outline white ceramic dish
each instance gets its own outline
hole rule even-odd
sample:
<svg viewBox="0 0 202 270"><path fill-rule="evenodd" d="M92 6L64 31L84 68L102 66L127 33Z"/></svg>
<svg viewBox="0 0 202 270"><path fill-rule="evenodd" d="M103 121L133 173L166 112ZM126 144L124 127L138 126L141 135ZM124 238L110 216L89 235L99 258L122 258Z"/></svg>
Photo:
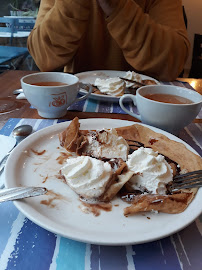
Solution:
<svg viewBox="0 0 202 270"><path fill-rule="evenodd" d="M110 77L124 77L126 73L126 71L122 71L106 70L97 70L93 71L89 71L75 74L75 76L77 76L81 82L86 83L94 84L96 78L106 79ZM93 99L101 101L118 102L119 101L119 97L115 97L107 95L103 95L95 94L92 93L89 97L91 99ZM151 77L144 75L140 74L142 79L144 80L147 79L154 80L157 84L161 84L157 80ZM81 90L79 91L82 95L86 94L87 91L83 89L79 89Z"/></svg>
<svg viewBox="0 0 202 270"><path fill-rule="evenodd" d="M14 202L17 208L26 216L31 220L40 226L50 231L71 239L97 244L110 245L121 245L143 243L159 239L175 233L188 225L196 219L200 214L202 210L202 189L199 190L194 200L183 213L174 215L161 213L157 214L153 213L139 214L126 218L123 214L123 210L127 205L118 198L113 200L112 205L112 211L108 212L102 211L100 216L96 217L91 213L87 214L82 212L79 207L81 204L76 194L64 183L56 177L61 165L56 160L62 150L60 146L57 134L65 129L69 124L69 122L64 122L44 129L31 135L18 145L13 151L8 160L6 167L6 187L27 186L44 186L67 199L53 200L54 207L52 208L40 203L41 201L53 197L45 195ZM81 125L81 129L94 129L118 127L132 125L133 122L121 120L109 119L85 119L80 121ZM196 153L190 146L175 136L156 128L150 127L153 130L163 134L173 140L181 142L190 150ZM45 154L41 155L34 154L30 149L37 151L41 151L46 150Z"/></svg>

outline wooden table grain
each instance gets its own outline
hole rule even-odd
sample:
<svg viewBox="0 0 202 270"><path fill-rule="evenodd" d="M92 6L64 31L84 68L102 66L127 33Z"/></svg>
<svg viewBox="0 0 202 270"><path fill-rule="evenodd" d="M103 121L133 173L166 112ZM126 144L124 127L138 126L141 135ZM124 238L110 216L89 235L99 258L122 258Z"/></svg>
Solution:
<svg viewBox="0 0 202 270"><path fill-rule="evenodd" d="M15 95L13 95L13 90L21 88L20 79L24 76L34 72L32 71L26 71L15 70L11 71L6 71L0 75L0 107L6 104L10 107L8 111L0 111L0 129L2 128L9 118L29 118L44 119L38 115L37 111L30 108L30 103L26 100L17 100ZM140 121L129 115L125 114L103 113L81 112L75 111L67 111L67 114L62 119L68 119L72 120L73 118L77 116L81 119L90 118L109 118L126 120L133 121ZM186 81L192 85L198 92L202 94L202 79L179 78L180 80ZM202 123L202 119L197 119L194 121Z"/></svg>

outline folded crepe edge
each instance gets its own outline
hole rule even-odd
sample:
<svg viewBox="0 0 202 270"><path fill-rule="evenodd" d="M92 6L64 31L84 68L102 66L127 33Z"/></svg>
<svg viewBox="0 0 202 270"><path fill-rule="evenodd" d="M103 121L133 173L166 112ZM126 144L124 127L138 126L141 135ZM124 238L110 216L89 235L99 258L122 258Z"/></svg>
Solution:
<svg viewBox="0 0 202 270"><path fill-rule="evenodd" d="M185 145L180 142L175 141L160 133L155 132L144 126L135 124L133 125L124 127L116 128L117 133L125 139L138 141L144 144L144 147L151 147L154 151L158 151L158 153L164 155L178 163L183 171L187 172L202 169L202 162L200 157L188 149L187 149ZM185 210L194 198L198 189L191 189L181 190L176 194L162 196L158 195L151 196L150 194L137 196L130 206L124 209L124 215L130 215L138 212L153 211L151 210L168 213L179 213ZM82 153L82 149L85 144L84 136L89 130L79 130L80 126L78 116L71 121L71 122L67 129L59 134L60 143L66 150L71 152ZM117 176L117 181L111 184L103 197L102 198L104 202L112 199L132 176L132 172L128 170ZM73 126L73 132L68 132Z"/></svg>

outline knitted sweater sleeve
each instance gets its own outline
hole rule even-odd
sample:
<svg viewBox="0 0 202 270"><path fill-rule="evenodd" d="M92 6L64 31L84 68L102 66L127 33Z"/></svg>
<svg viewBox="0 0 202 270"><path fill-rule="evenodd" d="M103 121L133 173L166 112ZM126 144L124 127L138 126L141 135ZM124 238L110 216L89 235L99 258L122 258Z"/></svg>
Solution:
<svg viewBox="0 0 202 270"><path fill-rule="evenodd" d="M136 70L162 80L173 81L179 74L183 68L188 55L190 45L188 39L183 17L182 8L182 4L180 0L148 0L148 3L146 7L146 12L141 9L135 1L131 0L120 0L120 4L110 17L107 18L108 28L111 35L121 49L127 62Z"/></svg>
<svg viewBox="0 0 202 270"><path fill-rule="evenodd" d="M42 0L41 3L35 26L28 38L28 48L37 65L41 71L50 71L60 69L66 65L70 71L73 69L73 59L80 44L80 41L86 30L89 16L89 1L83 0Z"/></svg>

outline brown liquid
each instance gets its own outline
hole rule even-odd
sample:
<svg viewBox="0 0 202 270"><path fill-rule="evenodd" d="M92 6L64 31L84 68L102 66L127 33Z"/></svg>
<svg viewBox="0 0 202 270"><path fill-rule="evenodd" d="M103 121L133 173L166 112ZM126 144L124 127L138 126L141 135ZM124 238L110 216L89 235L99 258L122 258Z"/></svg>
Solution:
<svg viewBox="0 0 202 270"><path fill-rule="evenodd" d="M189 104L193 103L192 101L186 98L179 96L167 94L161 94L155 93L157 94L148 94L143 97L150 99L151 100L152 100L165 103L178 104Z"/></svg>
<svg viewBox="0 0 202 270"><path fill-rule="evenodd" d="M42 155L47 151L45 150L41 150L43 151L39 152L33 149L30 150L36 155Z"/></svg>
<svg viewBox="0 0 202 270"><path fill-rule="evenodd" d="M54 203L52 203L56 200L60 200L64 201L69 202L69 200L67 198L60 194L56 193L51 190L47 190L49 191L44 195L49 195L50 197L46 200L41 200L40 204L46 205L51 208L53 208L57 205Z"/></svg>
<svg viewBox="0 0 202 270"><path fill-rule="evenodd" d="M41 82L33 83L30 85L43 86L56 86L69 85L67 83L55 82L51 82L53 81L49 82Z"/></svg>
<svg viewBox="0 0 202 270"><path fill-rule="evenodd" d="M48 179L48 175L47 175L42 182L43 183L45 183Z"/></svg>
<svg viewBox="0 0 202 270"><path fill-rule="evenodd" d="M110 202L108 203L91 204L90 204L83 202L82 203L82 204L85 208L85 210L82 210L86 213L92 213L95 217L99 216L101 211L104 210L102 211L110 212L112 209L112 204ZM81 206L80 209L82 209Z"/></svg>
<svg viewBox="0 0 202 270"><path fill-rule="evenodd" d="M69 153L61 152L59 157L56 159L59 164L64 164L64 162L72 155Z"/></svg>

